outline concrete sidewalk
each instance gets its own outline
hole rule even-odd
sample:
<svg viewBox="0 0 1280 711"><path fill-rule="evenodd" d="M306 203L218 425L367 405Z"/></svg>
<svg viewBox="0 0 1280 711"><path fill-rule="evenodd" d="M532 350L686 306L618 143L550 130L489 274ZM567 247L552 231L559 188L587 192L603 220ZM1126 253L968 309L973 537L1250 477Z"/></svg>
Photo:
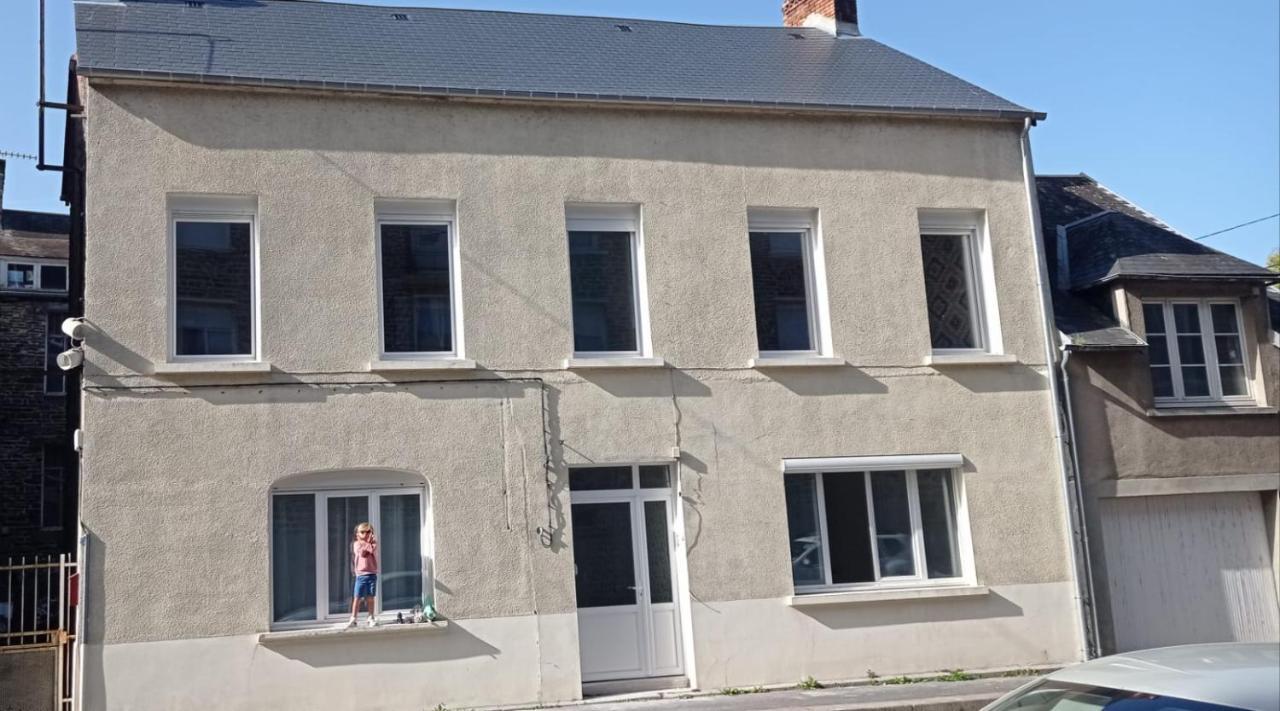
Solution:
<svg viewBox="0 0 1280 711"><path fill-rule="evenodd" d="M772 711L783 709L806 711L976 711L1005 693L1029 681L1030 676L986 678L954 682L935 681L896 685L861 685L812 690L786 689L732 695L722 694L689 694L681 696L676 692L665 692L664 697L613 701L605 697L566 707L584 711Z"/></svg>

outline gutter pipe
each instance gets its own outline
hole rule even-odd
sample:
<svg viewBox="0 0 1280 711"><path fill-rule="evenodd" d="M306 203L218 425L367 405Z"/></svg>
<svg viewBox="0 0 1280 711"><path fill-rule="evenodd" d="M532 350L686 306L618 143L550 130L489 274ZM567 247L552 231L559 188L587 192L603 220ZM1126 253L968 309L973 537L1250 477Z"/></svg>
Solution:
<svg viewBox="0 0 1280 711"><path fill-rule="evenodd" d="M1077 653L1082 661L1098 655L1091 575L1087 567L1087 543L1078 493L1079 483L1075 473L1074 440L1071 436L1061 404L1069 401L1063 394L1058 369L1066 364L1060 361L1052 315L1052 302L1047 275L1029 134L1034 121L1026 117L1021 135L1021 148L1024 176L1037 270L1036 276L1044 328L1043 336L1046 358L1050 360L1049 382L1054 425L1054 436L1058 450L1065 520L1070 536L1069 552L1075 601L1074 610L1080 644Z"/></svg>
<svg viewBox="0 0 1280 711"><path fill-rule="evenodd" d="M1079 546L1083 562L1084 584L1087 595L1087 610L1086 624L1091 626L1092 637L1089 641L1091 657L1101 655L1100 638L1091 552L1084 507L1084 494L1079 459L1075 421L1071 395L1070 378L1068 366L1073 351L1064 342L1060 348L1062 355L1060 370L1062 381L1062 401L1065 406L1069 447L1073 473L1069 478L1073 484L1075 514L1078 525Z"/></svg>

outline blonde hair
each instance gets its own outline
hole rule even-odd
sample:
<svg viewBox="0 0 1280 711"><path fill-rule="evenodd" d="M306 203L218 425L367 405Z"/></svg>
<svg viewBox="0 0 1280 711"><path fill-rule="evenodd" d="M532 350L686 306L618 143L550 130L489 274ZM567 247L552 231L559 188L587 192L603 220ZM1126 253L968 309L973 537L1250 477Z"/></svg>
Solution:
<svg viewBox="0 0 1280 711"><path fill-rule="evenodd" d="M362 522L355 527L354 532L354 536L358 539L359 532L363 529L367 529L372 533L373 529L372 525L368 522Z"/></svg>

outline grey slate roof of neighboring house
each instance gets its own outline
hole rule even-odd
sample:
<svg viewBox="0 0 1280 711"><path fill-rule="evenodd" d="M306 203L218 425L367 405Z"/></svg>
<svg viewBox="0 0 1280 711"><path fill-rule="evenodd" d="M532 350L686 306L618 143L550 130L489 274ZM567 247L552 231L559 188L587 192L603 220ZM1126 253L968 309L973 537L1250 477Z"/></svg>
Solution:
<svg viewBox="0 0 1280 711"><path fill-rule="evenodd" d="M1280 281L1280 275L1181 235L1154 216L1101 185L1084 174L1072 176L1037 176L1037 189L1045 248L1053 289L1055 323L1072 345L1088 348L1144 347L1142 339L1071 291L1081 291L1117 279L1152 279L1198 281ZM1068 284L1058 283L1059 250L1057 226L1069 226L1066 240Z"/></svg>
<svg viewBox="0 0 1280 711"><path fill-rule="evenodd" d="M47 213L5 209L0 211L0 257L15 257L57 259L68 259L70 219L66 214Z"/></svg>
<svg viewBox="0 0 1280 711"><path fill-rule="evenodd" d="M1087 175L1071 176L1037 176L1037 187L1046 252L1056 261L1063 257L1058 252L1056 226L1067 226L1067 266L1070 284L1054 284L1060 288L1084 289L1119 278L1155 279L1275 281L1278 276L1260 266L1232 256L1181 235L1154 216L1109 190Z"/></svg>
<svg viewBox="0 0 1280 711"><path fill-rule="evenodd" d="M1280 277L1265 268L1219 251L1169 230L1122 213L1111 212L1068 230L1068 260L1071 288L1085 288L1120 278L1204 280L1250 280L1273 281Z"/></svg>
<svg viewBox="0 0 1280 711"><path fill-rule="evenodd" d="M77 48L80 74L216 83L319 88L354 91L391 91L423 95L601 101L978 116L1005 119L1044 118L1039 114L866 37L836 38L816 29L701 25L642 20L426 8L398 8L297 0L207 0L193 8L184 0L97 0L76 5Z"/></svg>
<svg viewBox="0 0 1280 711"><path fill-rule="evenodd" d="M1056 290L1052 293L1055 325L1071 347L1086 349L1107 349L1145 347L1147 343L1133 331L1118 324L1115 320L1079 297L1067 292Z"/></svg>

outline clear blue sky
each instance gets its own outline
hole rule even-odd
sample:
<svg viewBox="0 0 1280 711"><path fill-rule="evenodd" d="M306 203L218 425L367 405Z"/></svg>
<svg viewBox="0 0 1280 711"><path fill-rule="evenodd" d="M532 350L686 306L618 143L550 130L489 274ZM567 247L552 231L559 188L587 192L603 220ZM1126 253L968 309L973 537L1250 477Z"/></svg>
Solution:
<svg viewBox="0 0 1280 711"><path fill-rule="evenodd" d="M1192 237L1280 211L1280 1L1253 0L1207 3L1200 0L1075 0L1066 3L1023 0L859 0L864 33L1014 101L1048 113L1050 118L1032 131L1037 168L1040 173L1088 173ZM376 4L427 5L612 16L729 24L779 24L781 0L611 0L400 0ZM35 153L37 0L1 0L0 21L0 150ZM57 210L57 177L35 172L33 162L10 158L4 204L15 208ZM66 61L73 49L70 0L49 0L49 97L63 98ZM1206 243L1257 263L1280 245L1280 220L1275 219L1209 239ZM50 160L60 160L61 112L50 112Z"/></svg>

